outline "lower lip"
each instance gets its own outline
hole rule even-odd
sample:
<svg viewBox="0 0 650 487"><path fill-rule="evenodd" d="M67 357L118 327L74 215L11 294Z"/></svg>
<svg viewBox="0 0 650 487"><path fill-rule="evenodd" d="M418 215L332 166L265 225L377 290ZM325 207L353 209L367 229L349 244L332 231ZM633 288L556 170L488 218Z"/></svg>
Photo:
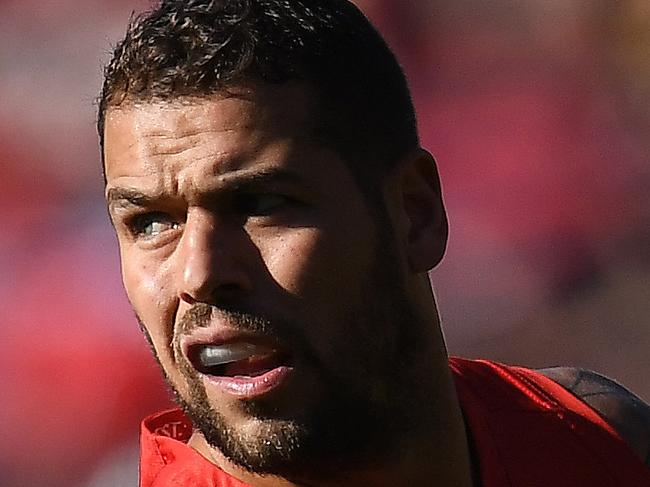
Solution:
<svg viewBox="0 0 650 487"><path fill-rule="evenodd" d="M227 377L209 376L205 376L204 380L208 383L216 386L224 392L239 399L250 399L257 398L271 392L286 382L293 371L293 367L283 366L279 366L255 377L241 376Z"/></svg>

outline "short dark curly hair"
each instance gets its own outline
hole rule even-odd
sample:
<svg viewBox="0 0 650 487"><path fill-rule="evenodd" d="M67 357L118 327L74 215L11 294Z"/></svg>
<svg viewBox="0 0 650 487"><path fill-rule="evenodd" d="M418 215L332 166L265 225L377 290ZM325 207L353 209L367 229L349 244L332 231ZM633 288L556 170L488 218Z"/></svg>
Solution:
<svg viewBox="0 0 650 487"><path fill-rule="evenodd" d="M355 5L346 0L164 0L152 11L132 18L123 40L118 43L104 73L104 81L99 101L98 128L103 159L104 125L107 109L129 102L167 101L182 97L206 97L244 80L259 80L270 83L283 83L291 80L304 81L316 89L325 142L332 145L350 164L358 178L382 172L419 144L413 104L404 74L393 54L379 34Z"/></svg>

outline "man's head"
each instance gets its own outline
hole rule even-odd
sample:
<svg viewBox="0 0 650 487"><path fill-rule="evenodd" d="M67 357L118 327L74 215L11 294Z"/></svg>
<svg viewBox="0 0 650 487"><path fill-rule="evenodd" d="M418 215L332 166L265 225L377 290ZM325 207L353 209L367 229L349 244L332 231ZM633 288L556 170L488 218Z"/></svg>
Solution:
<svg viewBox="0 0 650 487"><path fill-rule="evenodd" d="M105 80L100 100L98 129L103 146L103 128L106 109L126 103L206 97L244 80L280 84L293 80L310 84L318 101L318 137L346 156L359 180L368 182L368 175L380 173L419 144L414 110L405 78L394 56L377 32L354 5L346 0L289 1L277 0L165 0L154 12L134 19L105 71Z"/></svg>
<svg viewBox="0 0 650 487"><path fill-rule="evenodd" d="M108 69L99 112L109 209L120 243L124 284L130 300L173 390L214 451L236 466L256 473L303 477L319 465L336 470L370 463L426 425L443 431L446 417L434 414L443 402L444 350L426 272L441 259L446 239L446 224L435 167L429 154L417 147L412 107L401 71L380 38L356 9L343 1L249 1L164 2L158 11L134 21Z"/></svg>

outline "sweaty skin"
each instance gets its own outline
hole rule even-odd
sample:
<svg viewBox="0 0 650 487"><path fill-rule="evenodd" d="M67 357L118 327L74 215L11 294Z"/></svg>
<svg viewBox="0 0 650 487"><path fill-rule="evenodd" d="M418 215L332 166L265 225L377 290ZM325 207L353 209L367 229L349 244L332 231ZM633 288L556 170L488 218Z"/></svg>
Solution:
<svg viewBox="0 0 650 487"><path fill-rule="evenodd" d="M423 151L416 151L378 188L385 205L385 220L379 221L341 156L314 136L314 96L305 86L289 84L281 86L243 85L232 89L230 94L168 102L135 103L127 101L107 111L105 135L106 197L119 240L124 286L166 376L182 402L200 407L228 438L218 440L196 432L189 444L215 464L250 485L416 485L435 477L444 485L471 487L469 457L463 421L446 364L446 356L426 272L439 261L444 247L443 213L439 198L434 161ZM244 399L198 373L182 344L197 336L197 329L215 339L263 343L263 349L283 349L290 370L268 390ZM349 458L362 451L356 464L347 464L315 439L329 435L344 449L349 444ZM192 313L207 309L200 324ZM265 447L265 438L277 443L275 448ZM241 316L260 318L248 323Z"/></svg>

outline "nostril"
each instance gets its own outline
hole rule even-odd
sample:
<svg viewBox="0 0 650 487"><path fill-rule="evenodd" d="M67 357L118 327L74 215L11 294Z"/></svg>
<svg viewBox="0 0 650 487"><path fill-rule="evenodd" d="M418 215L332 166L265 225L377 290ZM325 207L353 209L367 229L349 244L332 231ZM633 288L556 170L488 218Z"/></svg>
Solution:
<svg viewBox="0 0 650 487"><path fill-rule="evenodd" d="M245 291L238 283L231 282L221 284L215 288L209 290L205 289L195 292L180 292L180 299L187 304L192 305L199 303L215 304L220 303L227 303L239 299Z"/></svg>
<svg viewBox="0 0 650 487"><path fill-rule="evenodd" d="M183 292L180 296L180 299L188 304L192 305L197 303L197 300L188 293Z"/></svg>

